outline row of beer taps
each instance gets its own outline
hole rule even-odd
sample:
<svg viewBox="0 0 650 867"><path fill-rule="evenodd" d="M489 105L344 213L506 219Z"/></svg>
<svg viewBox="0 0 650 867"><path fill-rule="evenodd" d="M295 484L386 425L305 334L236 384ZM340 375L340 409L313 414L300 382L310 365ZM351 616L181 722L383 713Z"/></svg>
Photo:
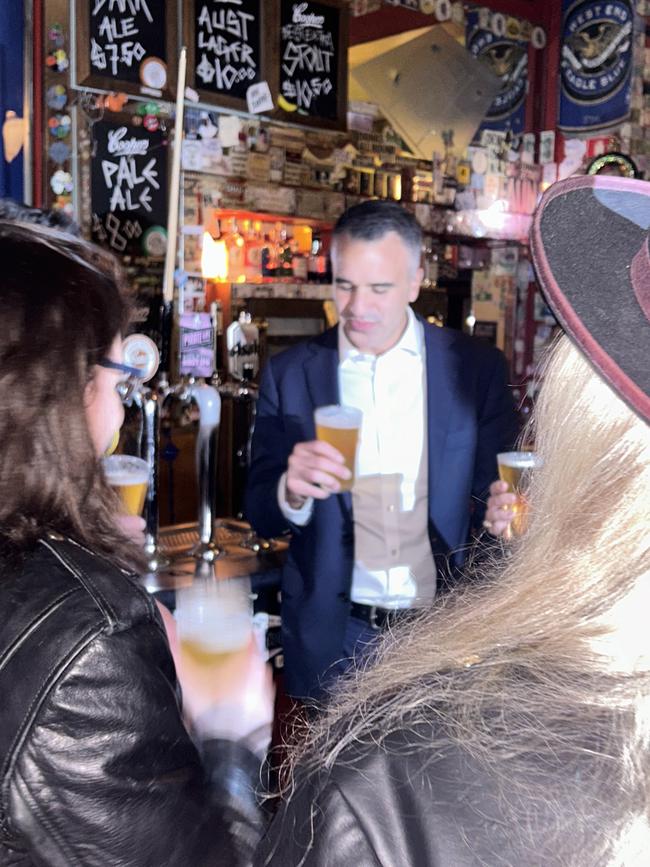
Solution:
<svg viewBox="0 0 650 867"><path fill-rule="evenodd" d="M200 563L211 564L224 553L217 540L218 474L218 450L221 416L222 394L241 400L249 401L251 427L254 418L256 390L250 381L220 383L217 377L209 381L191 376L183 376L174 384L170 383L167 374L162 372L154 386L144 383L134 390L131 400L138 412L140 420L138 439L138 446L141 456L149 465L150 481L144 506L145 530L145 549L148 571L152 573L165 571L171 564L160 543L159 486L161 419L169 412L172 401L177 401L184 409L194 405L198 411L199 422L196 443L196 470L198 486L198 541L187 554ZM240 544L258 553L264 553L272 549L272 542L258 537L251 531L243 537ZM247 462L247 446L238 448L235 460Z"/></svg>

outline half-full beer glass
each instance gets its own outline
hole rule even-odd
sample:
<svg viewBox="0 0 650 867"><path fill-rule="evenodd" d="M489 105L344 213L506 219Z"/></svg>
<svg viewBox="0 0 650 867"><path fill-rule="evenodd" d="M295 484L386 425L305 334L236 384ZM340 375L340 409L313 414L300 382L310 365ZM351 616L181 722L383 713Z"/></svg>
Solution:
<svg viewBox="0 0 650 867"><path fill-rule="evenodd" d="M515 513L511 524L511 532L517 535L523 534L527 528L528 522L528 505L523 492L528 485L529 477L531 472L542 465L541 458L532 451L503 452L497 455L499 478L507 484L509 491L517 495L517 501L510 509Z"/></svg>
<svg viewBox="0 0 650 867"><path fill-rule="evenodd" d="M109 484L115 488L121 499L126 513L133 515L140 515L143 509L147 489L149 481L149 467L145 460L129 455L113 454L102 459L105 476Z"/></svg>
<svg viewBox="0 0 650 867"><path fill-rule="evenodd" d="M243 676L249 654L253 632L253 616L249 578L195 580L189 588L181 588L176 591L176 608L174 613L180 645L180 661L183 677L190 678L204 696L214 700L229 692Z"/></svg>
<svg viewBox="0 0 650 867"><path fill-rule="evenodd" d="M357 446L362 420L362 414L360 410L353 407L338 405L330 405L316 408L314 415L317 439L328 442L343 455L346 467L350 470L351 476L348 480L339 479L341 491L348 491L352 489L354 482Z"/></svg>

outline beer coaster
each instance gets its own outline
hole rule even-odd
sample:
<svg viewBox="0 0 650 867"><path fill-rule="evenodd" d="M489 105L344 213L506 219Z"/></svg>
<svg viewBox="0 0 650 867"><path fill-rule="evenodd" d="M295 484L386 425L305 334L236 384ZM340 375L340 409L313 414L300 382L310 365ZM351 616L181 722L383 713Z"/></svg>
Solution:
<svg viewBox="0 0 650 867"><path fill-rule="evenodd" d="M154 57L149 57L143 61L140 67L140 79L143 85L150 88L161 90L164 88L167 82L167 67L162 59Z"/></svg>
<svg viewBox="0 0 650 867"><path fill-rule="evenodd" d="M151 226L144 234L142 238L142 247L145 254L154 258L161 258L165 255L167 244L167 233L164 227L160 226Z"/></svg>

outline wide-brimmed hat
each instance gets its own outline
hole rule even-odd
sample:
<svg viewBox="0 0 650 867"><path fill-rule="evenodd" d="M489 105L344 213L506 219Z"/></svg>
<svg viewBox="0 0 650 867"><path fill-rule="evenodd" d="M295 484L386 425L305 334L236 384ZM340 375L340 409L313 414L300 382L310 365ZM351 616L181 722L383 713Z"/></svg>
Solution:
<svg viewBox="0 0 650 867"><path fill-rule="evenodd" d="M598 175L572 177L554 184L544 194L536 211L531 236L532 253L537 274L546 299L563 328L613 388L639 414L650 422L650 183L634 179Z"/></svg>

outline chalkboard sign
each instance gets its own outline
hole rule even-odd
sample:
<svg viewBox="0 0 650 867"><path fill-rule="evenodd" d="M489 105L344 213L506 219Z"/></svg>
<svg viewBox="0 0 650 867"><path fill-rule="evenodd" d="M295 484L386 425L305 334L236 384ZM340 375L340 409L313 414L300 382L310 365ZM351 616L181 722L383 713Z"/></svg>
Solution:
<svg viewBox="0 0 650 867"><path fill-rule="evenodd" d="M165 144L165 134L159 131L149 133L142 127L134 127L118 123L99 121L93 125L94 148L91 166L92 239L119 254L147 255L157 257L165 254L167 209L168 204L167 175L168 149Z"/></svg>
<svg viewBox="0 0 650 867"><path fill-rule="evenodd" d="M188 82L204 101L246 111L247 107L246 94L250 86L267 79L269 64L269 28L272 17L269 8L275 4L262 0L185 0L185 37L188 47Z"/></svg>
<svg viewBox="0 0 650 867"><path fill-rule="evenodd" d="M341 0L321 0L317 2L296 2L292 0L280 0L279 25L279 80L277 102L280 116L294 122L345 129L347 105L347 74L348 18L347 5Z"/></svg>
<svg viewBox="0 0 650 867"><path fill-rule="evenodd" d="M77 84L112 91L122 91L159 97L173 95L177 62L177 0L75 0L75 12L77 16L76 67Z"/></svg>

